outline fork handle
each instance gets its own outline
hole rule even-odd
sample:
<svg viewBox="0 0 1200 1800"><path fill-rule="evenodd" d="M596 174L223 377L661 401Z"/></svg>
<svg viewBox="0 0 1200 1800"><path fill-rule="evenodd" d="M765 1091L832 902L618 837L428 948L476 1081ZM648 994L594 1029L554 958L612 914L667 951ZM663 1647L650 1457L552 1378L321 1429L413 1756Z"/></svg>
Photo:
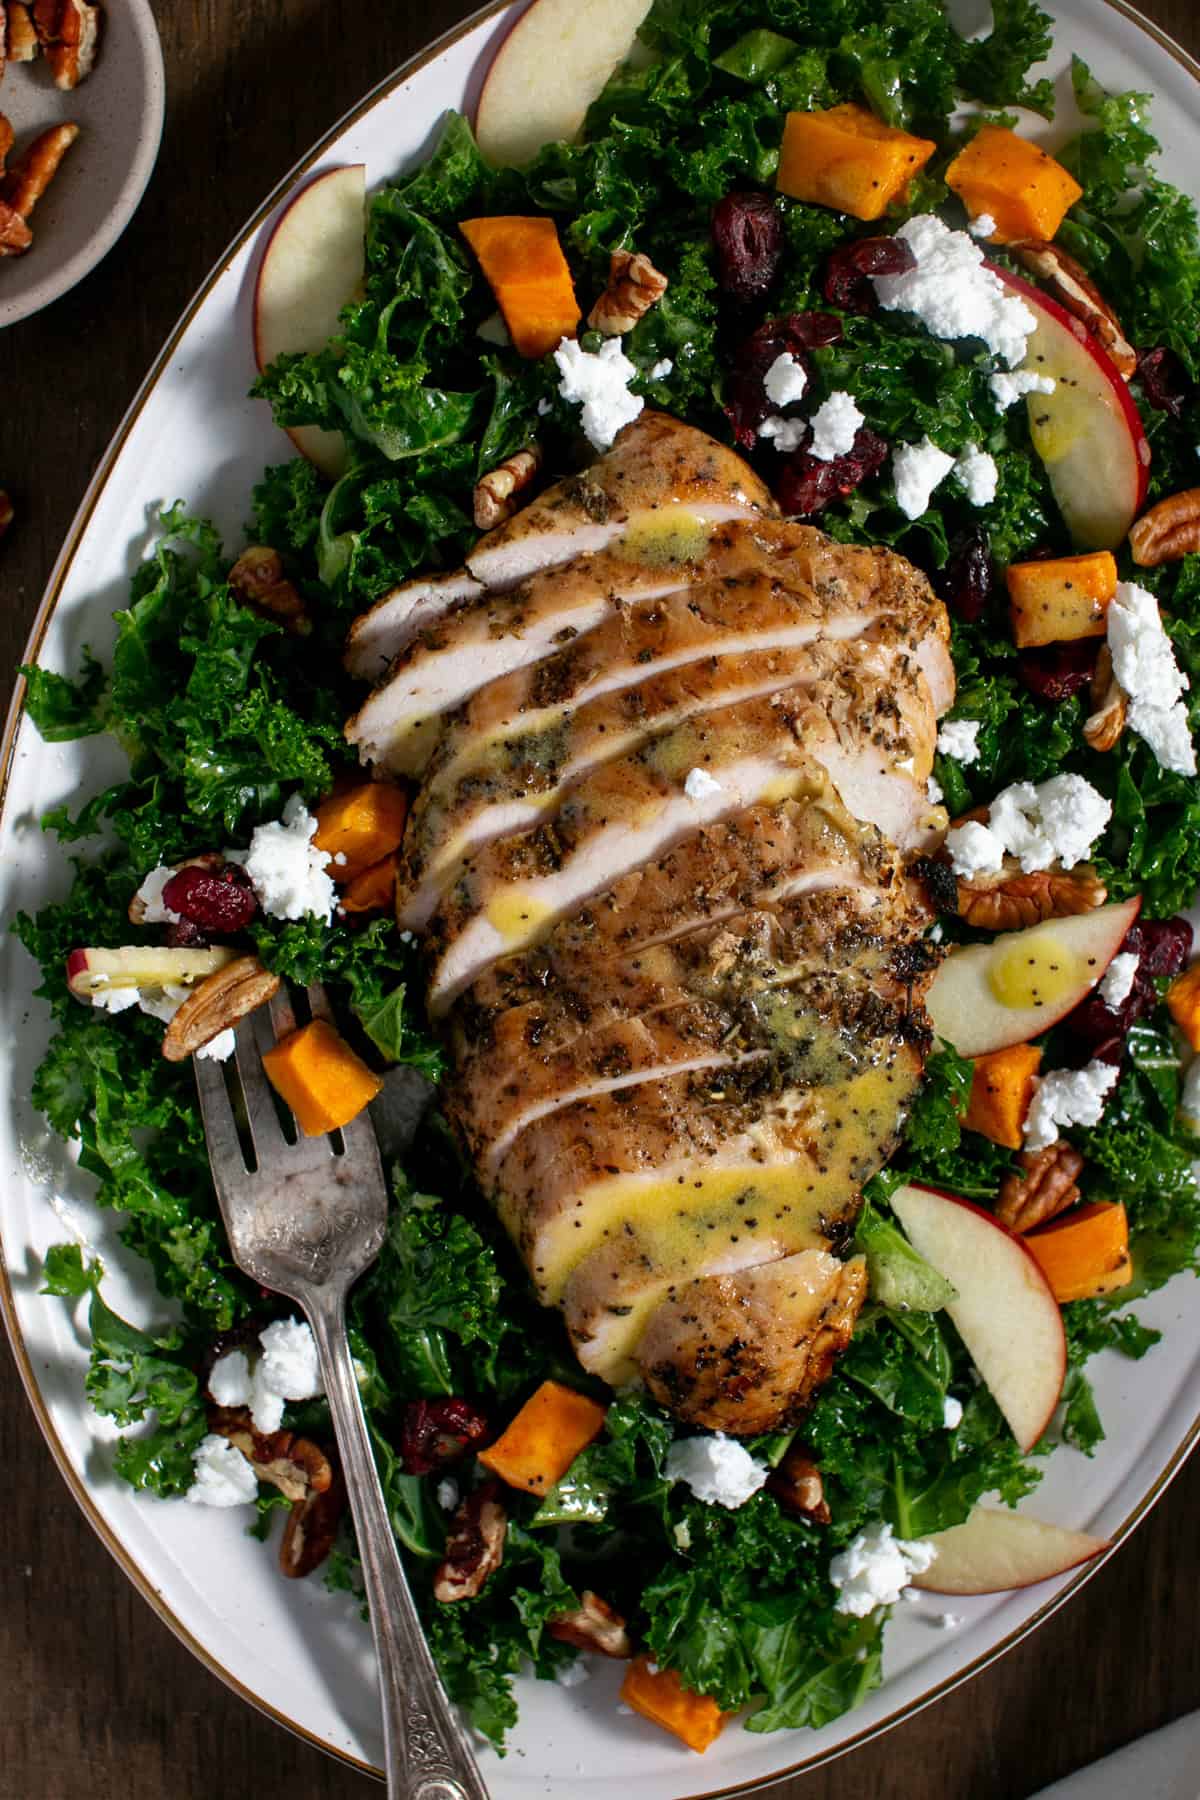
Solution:
<svg viewBox="0 0 1200 1800"><path fill-rule="evenodd" d="M487 1792L465 1736L444 1693L419 1622L399 1556L371 1446L347 1337L344 1295L322 1287L303 1296L316 1341L357 1536L378 1663L384 1730L388 1792L393 1800L488 1800Z"/></svg>

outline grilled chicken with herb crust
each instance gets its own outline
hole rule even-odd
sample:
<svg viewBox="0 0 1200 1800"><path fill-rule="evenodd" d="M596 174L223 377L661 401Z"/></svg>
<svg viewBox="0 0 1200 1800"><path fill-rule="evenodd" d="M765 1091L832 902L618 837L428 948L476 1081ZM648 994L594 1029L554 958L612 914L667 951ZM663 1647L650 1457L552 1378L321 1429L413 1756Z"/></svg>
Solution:
<svg viewBox="0 0 1200 1800"><path fill-rule="evenodd" d="M835 545L811 528L782 521L737 457L673 422L646 414L592 470L552 490L475 548L465 574L409 585L360 621L348 658L363 667L389 642L399 649L387 676L347 729L366 760L425 775L409 817L397 890L400 923L428 932L431 1008L444 1021L453 1064L445 1108L546 1304L560 1307L581 1363L615 1385L641 1373L656 1396L690 1422L750 1434L796 1418L849 1336L866 1288L862 1259L842 1262L866 1182L888 1159L921 1076L928 1035L921 999L934 959L921 941L928 914L905 858L937 842L946 817L926 796L939 716L954 697L945 612L917 571L890 552Z"/></svg>

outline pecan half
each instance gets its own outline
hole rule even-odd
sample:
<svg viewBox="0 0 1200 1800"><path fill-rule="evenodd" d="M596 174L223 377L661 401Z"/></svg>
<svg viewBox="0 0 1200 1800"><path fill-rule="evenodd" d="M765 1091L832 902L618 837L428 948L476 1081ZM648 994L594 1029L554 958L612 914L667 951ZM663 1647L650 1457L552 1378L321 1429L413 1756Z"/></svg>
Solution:
<svg viewBox="0 0 1200 1800"><path fill-rule="evenodd" d="M6 160L14 141L14 131L10 121L4 114L0 112L0 177L5 173ZM0 32L3 28L2 0L0 0ZM0 70L3 66L3 58L0 54Z"/></svg>
<svg viewBox="0 0 1200 1800"><path fill-rule="evenodd" d="M543 452L540 445L533 443L511 456L504 462L481 478L474 491L473 502L474 524L482 531L490 530L512 516L519 507L518 495L532 483L543 461Z"/></svg>
<svg viewBox="0 0 1200 1800"><path fill-rule="evenodd" d="M1049 918L1073 916L1102 906L1108 892L1093 870L1084 864L1068 872L1049 870L1023 874L1014 860L1006 858L1006 867L993 876L957 882L958 914L973 927L994 931L1004 931L1031 926Z"/></svg>
<svg viewBox="0 0 1200 1800"><path fill-rule="evenodd" d="M824 1525L830 1523L832 1515L824 1495L823 1481L818 1467L802 1446L793 1446L767 1480L767 1488L785 1509L802 1515L814 1523Z"/></svg>
<svg viewBox="0 0 1200 1800"><path fill-rule="evenodd" d="M1082 266L1057 245L1034 239L1013 241L1008 247L1010 252L1045 284L1052 295L1097 338L1126 381L1136 372L1138 360L1110 304L1097 288Z"/></svg>
<svg viewBox="0 0 1200 1800"><path fill-rule="evenodd" d="M279 1561L282 1573L293 1580L308 1575L325 1559L333 1545L346 1496L340 1472L320 1446L285 1429L266 1435L255 1430L248 1408L208 1408L209 1429L229 1440L252 1464L258 1477L274 1486L292 1505L280 1546Z"/></svg>
<svg viewBox="0 0 1200 1800"><path fill-rule="evenodd" d="M1083 725L1083 735L1090 747L1097 752L1106 752L1113 748L1123 733L1127 717L1127 698L1113 671L1111 652L1106 643L1100 651L1090 690L1090 696L1093 710Z"/></svg>
<svg viewBox="0 0 1200 1800"><path fill-rule="evenodd" d="M492 1481L469 1494L460 1504L453 1516L444 1559L434 1574L433 1595L439 1602L448 1604L477 1596L490 1575L502 1562L508 1517L498 1498L499 1483Z"/></svg>
<svg viewBox="0 0 1200 1800"><path fill-rule="evenodd" d="M335 1469L331 1485L324 1491L312 1491L307 1499L293 1505L284 1529L279 1555L279 1564L282 1574L290 1579L301 1579L313 1572L326 1558L333 1547L346 1501L345 1487L340 1472Z"/></svg>
<svg viewBox="0 0 1200 1800"><path fill-rule="evenodd" d="M7 0L7 59L13 63L32 62L38 53L39 47L38 37L29 6L25 0Z"/></svg>
<svg viewBox="0 0 1200 1800"><path fill-rule="evenodd" d="M669 281L644 254L617 249L611 256L608 284L588 315L588 325L607 336L618 336L630 331L668 289Z"/></svg>
<svg viewBox="0 0 1200 1800"><path fill-rule="evenodd" d="M235 958L201 982L170 1021L163 1041L163 1054L170 1062L182 1061L275 995L281 986L280 978L266 969L256 956L247 955Z"/></svg>
<svg viewBox="0 0 1200 1800"><path fill-rule="evenodd" d="M1024 1234L1074 1205L1080 1197L1077 1179L1084 1165L1082 1156L1067 1142L1060 1140L1040 1151L1020 1153L1021 1173L1011 1172L1002 1179L996 1217L1016 1233Z"/></svg>
<svg viewBox="0 0 1200 1800"><path fill-rule="evenodd" d="M0 185L0 197L23 219L27 220L54 178L67 151L79 136L79 127L68 122L40 133L9 166Z"/></svg>
<svg viewBox="0 0 1200 1800"><path fill-rule="evenodd" d="M294 635L305 635L312 630L304 600L292 582L286 578L280 554L270 547L255 545L244 550L230 570L228 580L235 595L253 610L281 624Z"/></svg>
<svg viewBox="0 0 1200 1800"><path fill-rule="evenodd" d="M589 1589L581 1593L581 1604L578 1610L554 1616L547 1624L548 1635L586 1651L593 1651L620 1660L633 1656L633 1647L624 1620L605 1600Z"/></svg>
<svg viewBox="0 0 1200 1800"><path fill-rule="evenodd" d="M12 207L0 198L0 256L9 256L23 254L32 244L32 233L28 225Z"/></svg>
<svg viewBox="0 0 1200 1800"><path fill-rule="evenodd" d="M101 14L98 7L86 4L86 0L34 0L33 21L38 39L45 54L56 85L63 91L71 91L90 73L94 65L99 39Z"/></svg>
<svg viewBox="0 0 1200 1800"><path fill-rule="evenodd" d="M5 489L0 489L0 539L4 536L12 524L15 515L13 505L10 497Z"/></svg>
<svg viewBox="0 0 1200 1800"><path fill-rule="evenodd" d="M1200 488L1193 488L1164 499L1148 510L1134 525L1128 535L1134 562L1142 567L1155 567L1167 562L1181 560L1186 554L1200 550Z"/></svg>

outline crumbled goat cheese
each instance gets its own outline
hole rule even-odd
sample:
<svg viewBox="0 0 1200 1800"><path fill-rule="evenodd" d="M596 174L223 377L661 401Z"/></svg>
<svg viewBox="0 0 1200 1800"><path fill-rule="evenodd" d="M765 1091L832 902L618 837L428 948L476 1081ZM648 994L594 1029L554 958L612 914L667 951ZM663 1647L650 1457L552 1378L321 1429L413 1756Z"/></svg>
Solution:
<svg viewBox="0 0 1200 1800"><path fill-rule="evenodd" d="M981 506L989 505L995 500L998 484L998 468L993 456L971 443L955 462L953 473L961 484L968 500L972 505Z"/></svg>
<svg viewBox="0 0 1200 1800"><path fill-rule="evenodd" d="M956 874L967 880L976 873L996 873L1006 852L1017 859L1024 873L1032 873L1059 864L1067 871L1086 859L1111 818L1111 804L1084 778L1070 774L1057 776L1036 787L1028 782L1013 784L992 799L986 826L974 821L949 831L946 842Z"/></svg>
<svg viewBox="0 0 1200 1800"><path fill-rule="evenodd" d="M945 720L940 726L936 743L938 753L955 759L965 766L970 766L979 760L978 736L982 723L975 719Z"/></svg>
<svg viewBox="0 0 1200 1800"><path fill-rule="evenodd" d="M908 1586L912 1576L926 1571L935 1559L936 1549L928 1543L895 1539L890 1523L879 1522L859 1532L846 1549L831 1560L828 1576L839 1594L836 1611L858 1617L866 1617L878 1607L894 1604Z"/></svg>
<svg viewBox="0 0 1200 1800"><path fill-rule="evenodd" d="M143 923L148 924L174 924L180 922L180 915L165 905L162 899L163 890L178 870L170 866L160 864L148 874L138 888L135 899L141 902L143 907Z"/></svg>
<svg viewBox="0 0 1200 1800"><path fill-rule="evenodd" d="M872 277L881 307L914 314L936 338L951 340L978 338L1011 369L1024 359L1027 340L1036 328L1037 319L1024 302L985 266L984 253L968 233L953 231L935 214L920 214L906 221L895 234L909 245L916 259L916 267L898 275Z"/></svg>
<svg viewBox="0 0 1200 1800"><path fill-rule="evenodd" d="M547 397L544 396L538 401L536 410L538 417L546 417L552 410L552 401Z"/></svg>
<svg viewBox="0 0 1200 1800"><path fill-rule="evenodd" d="M281 1428L284 1401L309 1399L321 1394L323 1390L315 1342L310 1327L299 1319L273 1321L260 1334L261 1356L252 1373L249 1402L255 1429L265 1434Z"/></svg>
<svg viewBox="0 0 1200 1800"><path fill-rule="evenodd" d="M648 379L656 381L663 380L670 376L674 368L674 361L669 358L663 358L652 365L648 372Z"/></svg>
<svg viewBox="0 0 1200 1800"><path fill-rule="evenodd" d="M476 334L484 342L502 347L509 347L513 342L502 314L497 310L491 314L477 327Z"/></svg>
<svg viewBox="0 0 1200 1800"><path fill-rule="evenodd" d="M230 1507L253 1502L258 1494L258 1479L251 1464L233 1444L219 1434L209 1434L201 1440L194 1454L194 1480L186 1495L188 1502L217 1507Z"/></svg>
<svg viewBox="0 0 1200 1800"><path fill-rule="evenodd" d="M990 378L989 385L993 399L1000 410L1007 411L1020 399L1032 393L1047 395L1055 392L1057 383L1054 378L1024 370L1019 370L1012 373L999 372Z"/></svg>
<svg viewBox="0 0 1200 1800"><path fill-rule="evenodd" d="M763 377L763 386L767 397L775 406L782 407L801 399L808 385L807 371L793 354L785 351L777 356Z"/></svg>
<svg viewBox="0 0 1200 1800"><path fill-rule="evenodd" d="M162 987L105 987L94 990L90 996L92 1005L111 1014L120 1014L136 1006L144 1013L168 1024L191 991L186 985L168 984Z"/></svg>
<svg viewBox="0 0 1200 1800"><path fill-rule="evenodd" d="M1183 1084L1178 1108L1193 1132L1200 1131L1200 1054L1189 1063Z"/></svg>
<svg viewBox="0 0 1200 1800"><path fill-rule="evenodd" d="M933 492L954 468L956 459L940 450L927 436L918 445L903 444L893 452L892 468L897 504L909 519L917 519L927 511Z"/></svg>
<svg viewBox="0 0 1200 1800"><path fill-rule="evenodd" d="M243 865L265 914L276 918L298 919L310 914L330 922L336 901L335 887L327 871L330 855L311 844L318 824L296 793L286 803L281 820L256 827Z"/></svg>
<svg viewBox="0 0 1200 1800"><path fill-rule="evenodd" d="M690 1528L690 1524L686 1520L680 1522L674 1527L673 1535L676 1546L683 1551L691 1548L692 1541Z"/></svg>
<svg viewBox="0 0 1200 1800"><path fill-rule="evenodd" d="M943 1425L946 1430L956 1430L962 1420L963 1414L963 1405L957 1398L948 1395L943 1398Z"/></svg>
<svg viewBox="0 0 1200 1800"><path fill-rule="evenodd" d="M995 235L997 228L995 219L989 214L983 213L970 220L968 224L968 230L973 237L980 239L990 238Z"/></svg>
<svg viewBox="0 0 1200 1800"><path fill-rule="evenodd" d="M684 1439L673 1444L668 1454L665 1471L668 1482L683 1481L699 1501L732 1509L740 1508L766 1483L769 1470L755 1460L738 1440L718 1433L712 1436Z"/></svg>
<svg viewBox="0 0 1200 1800"><path fill-rule="evenodd" d="M847 454L852 450L858 432L866 421L849 392L838 389L826 399L811 418L812 438L809 447L812 455L819 460L830 461Z"/></svg>
<svg viewBox="0 0 1200 1800"><path fill-rule="evenodd" d="M1134 582L1120 583L1107 615L1107 638L1114 674L1129 701L1128 724L1144 739L1163 768L1186 775L1196 775L1197 763L1183 698L1189 683L1175 661L1173 646L1165 633L1155 597Z"/></svg>
<svg viewBox="0 0 1200 1800"><path fill-rule="evenodd" d="M1131 993L1140 961L1139 955L1135 952L1121 952L1113 958L1099 986L1099 996L1106 1006L1115 1011L1121 1007Z"/></svg>
<svg viewBox="0 0 1200 1800"><path fill-rule="evenodd" d="M629 391L628 385L638 374L636 367L623 353L620 337L609 338L596 353L584 351L576 340L563 337L553 357L562 377L558 390L563 398L581 406L581 425L586 436L597 450L608 450L620 430L639 416L644 406L643 399Z"/></svg>
<svg viewBox="0 0 1200 1800"><path fill-rule="evenodd" d="M566 1688L572 1688L589 1680L591 1672L583 1659L579 1657L575 1661L561 1666L555 1670L555 1682Z"/></svg>
<svg viewBox="0 0 1200 1800"><path fill-rule="evenodd" d="M926 784L927 798L931 805L940 805L944 799L944 792L940 785L933 776L928 776Z"/></svg>
<svg viewBox="0 0 1200 1800"><path fill-rule="evenodd" d="M215 1403L223 1407L233 1407L245 1405L249 1401L252 1389L249 1359L245 1351L235 1350L226 1353L214 1362L208 1381L208 1391Z"/></svg>
<svg viewBox="0 0 1200 1800"><path fill-rule="evenodd" d="M1054 1143L1061 1134L1060 1129L1074 1125L1096 1126L1102 1118L1106 1100L1120 1074L1117 1066L1093 1060L1082 1069L1053 1071L1037 1082L1024 1126L1024 1148L1029 1151L1039 1151Z"/></svg>
<svg viewBox="0 0 1200 1800"><path fill-rule="evenodd" d="M220 1032L207 1043L199 1047L195 1054L198 1058L222 1062L227 1061L234 1052L236 1045L235 1033L232 1026Z"/></svg>
<svg viewBox="0 0 1200 1800"><path fill-rule="evenodd" d="M139 1005L139 990L135 987L96 987L91 992L90 998L92 1007L115 1015Z"/></svg>
<svg viewBox="0 0 1200 1800"><path fill-rule="evenodd" d="M457 1481L450 1477L444 1477L438 1483L436 1491L437 1502L442 1511L453 1512L459 1503L459 1487Z"/></svg>
<svg viewBox="0 0 1200 1800"><path fill-rule="evenodd" d="M701 767L695 767L689 771L684 784L684 792L690 800L699 801L713 796L723 791L721 783Z"/></svg>
<svg viewBox="0 0 1200 1800"><path fill-rule="evenodd" d="M789 453L799 448L808 432L808 422L802 418L787 419L776 413L767 417L758 428L756 436L760 439L773 442L776 452Z"/></svg>
<svg viewBox="0 0 1200 1800"><path fill-rule="evenodd" d="M976 875L996 873L1002 867L1005 850L1002 840L980 821L969 821L948 831L945 841L955 875L964 880L969 880Z"/></svg>

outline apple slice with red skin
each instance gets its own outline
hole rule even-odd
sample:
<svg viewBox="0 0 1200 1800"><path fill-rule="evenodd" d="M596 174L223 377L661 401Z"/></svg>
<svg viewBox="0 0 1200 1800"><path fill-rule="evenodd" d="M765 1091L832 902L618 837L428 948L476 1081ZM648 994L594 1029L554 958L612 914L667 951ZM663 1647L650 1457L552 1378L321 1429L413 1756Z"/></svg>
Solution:
<svg viewBox="0 0 1200 1800"><path fill-rule="evenodd" d="M1122 543L1145 502L1152 452L1128 385L1099 341L1067 310L1028 281L990 263L990 270L1026 303L1039 322L1029 339L1022 369L1057 380L1054 394L1031 394L1027 400L1033 445L1045 466L1057 502L1074 541L1081 550L1115 549Z"/></svg>
<svg viewBox="0 0 1200 1800"><path fill-rule="evenodd" d="M963 1523L921 1540L938 1551L934 1563L925 1571L912 1577L912 1586L925 1591L950 1595L982 1595L1029 1586L1075 1568L1109 1548L1108 1540L1043 1522L1007 1509L977 1507Z"/></svg>
<svg viewBox="0 0 1200 1800"><path fill-rule="evenodd" d="M365 266L365 166L357 163L325 171L301 188L277 219L259 265L253 301L254 356L260 372L282 354L315 352L322 349L337 329L339 313L362 282ZM346 454L343 434L312 426L286 428L297 449L333 480L345 470Z"/></svg>
<svg viewBox="0 0 1200 1800"><path fill-rule="evenodd" d="M632 49L638 28L649 9L650 0L534 0L504 38L485 76L475 117L476 138L483 155L496 166L524 166L546 143L577 138L587 111L611 75Z"/></svg>
<svg viewBox="0 0 1200 1800"><path fill-rule="evenodd" d="M1137 895L1128 901L996 936L990 943L956 948L944 959L927 993L926 1008L936 1036L954 1046L962 1056L975 1057L1021 1043L1045 1031L1075 1008L1100 981L1137 917L1142 900Z"/></svg>
<svg viewBox="0 0 1200 1800"><path fill-rule="evenodd" d="M123 989L194 985L233 960L240 952L227 946L179 947L120 946L114 949L82 948L71 951L66 960L66 975L69 991L78 998L90 1001L93 994Z"/></svg>
<svg viewBox="0 0 1200 1800"><path fill-rule="evenodd" d="M1067 1366L1066 1339L1059 1307L1041 1269L1021 1239L987 1212L957 1195L910 1183L893 1194L891 1205L914 1249L955 1288L957 1297L945 1308L1022 1451L1029 1451L1044 1433L1058 1403Z"/></svg>

